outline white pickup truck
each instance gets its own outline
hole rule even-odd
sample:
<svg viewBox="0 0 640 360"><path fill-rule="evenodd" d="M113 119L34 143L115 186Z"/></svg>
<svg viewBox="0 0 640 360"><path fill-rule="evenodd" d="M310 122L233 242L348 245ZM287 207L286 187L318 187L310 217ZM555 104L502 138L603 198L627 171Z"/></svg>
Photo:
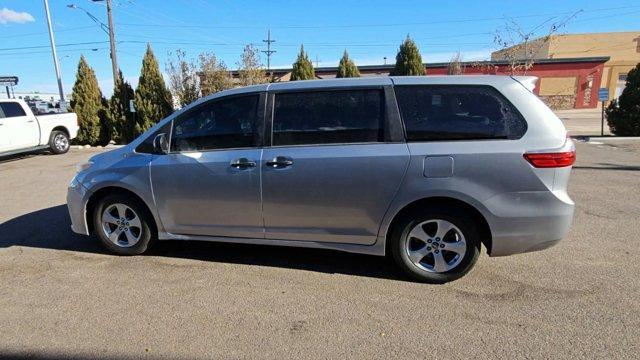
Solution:
<svg viewBox="0 0 640 360"><path fill-rule="evenodd" d="M0 99L0 156L46 149L55 154L67 153L70 146L70 140L76 137L78 130L77 116L73 113L69 113L35 116L30 108L23 100L13 99Z"/></svg>

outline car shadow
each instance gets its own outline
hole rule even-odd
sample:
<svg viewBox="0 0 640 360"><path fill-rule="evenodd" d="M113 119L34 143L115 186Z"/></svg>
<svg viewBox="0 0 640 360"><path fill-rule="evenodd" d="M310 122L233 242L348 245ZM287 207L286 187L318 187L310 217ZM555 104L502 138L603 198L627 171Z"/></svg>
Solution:
<svg viewBox="0 0 640 360"><path fill-rule="evenodd" d="M347 253L329 250L260 245L234 244L194 241L159 241L146 255L215 262L276 267L327 273L333 273L399 280L404 280L397 270L383 257ZM70 227L70 221L66 205L59 205L13 218L0 225L0 248L20 246L56 250L61 250L103 254L111 256L101 245L96 238L75 234Z"/></svg>
<svg viewBox="0 0 640 360"><path fill-rule="evenodd" d="M603 170L624 171L640 171L640 166L636 166L622 165L607 163L599 163L598 166L573 166L573 169L596 170Z"/></svg>

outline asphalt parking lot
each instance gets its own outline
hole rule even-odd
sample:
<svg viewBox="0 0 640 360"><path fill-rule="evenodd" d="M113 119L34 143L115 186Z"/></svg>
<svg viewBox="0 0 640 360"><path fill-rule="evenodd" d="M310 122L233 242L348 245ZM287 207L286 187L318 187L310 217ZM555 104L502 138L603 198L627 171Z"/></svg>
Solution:
<svg viewBox="0 0 640 360"><path fill-rule="evenodd" d="M611 145L578 143L578 160L572 175L570 192L577 205L573 228L568 237L556 247L540 252L502 258L481 257L475 269L463 279L441 286L405 282L382 258L320 250L188 242L161 242L147 256L119 257L106 254L94 239L72 234L65 204L66 187L74 172L74 166L96 152L91 150L73 150L65 156L37 155L0 160L0 357L31 358L231 358L236 359L283 358L640 358L640 148L636 143L617 142Z"/></svg>

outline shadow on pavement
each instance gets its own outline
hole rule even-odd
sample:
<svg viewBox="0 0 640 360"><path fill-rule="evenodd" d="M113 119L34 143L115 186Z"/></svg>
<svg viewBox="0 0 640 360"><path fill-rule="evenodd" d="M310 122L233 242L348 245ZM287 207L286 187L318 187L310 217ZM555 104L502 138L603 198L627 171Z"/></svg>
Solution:
<svg viewBox="0 0 640 360"><path fill-rule="evenodd" d="M573 169L597 170L604 170L625 171L640 171L640 166L634 166L622 165L606 163L600 163L599 166L573 166Z"/></svg>
<svg viewBox="0 0 640 360"><path fill-rule="evenodd" d="M259 245L231 244L196 241L160 241L149 251L148 255L227 263L276 267L328 273L334 273L400 280L401 277L392 265L382 257L346 253L328 250ZM0 248L7 248L13 246L21 246L46 249L108 254L96 238L79 235L72 232L66 205L59 205L20 216L0 224Z"/></svg>

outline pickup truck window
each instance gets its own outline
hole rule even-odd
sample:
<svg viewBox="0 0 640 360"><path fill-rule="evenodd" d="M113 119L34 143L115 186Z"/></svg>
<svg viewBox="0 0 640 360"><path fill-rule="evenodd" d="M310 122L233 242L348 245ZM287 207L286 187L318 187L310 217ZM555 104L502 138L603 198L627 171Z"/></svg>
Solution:
<svg viewBox="0 0 640 360"><path fill-rule="evenodd" d="M8 118L13 117L26 116L25 112L22 108L19 103L13 102L2 102L4 103L0 103L0 118Z"/></svg>

